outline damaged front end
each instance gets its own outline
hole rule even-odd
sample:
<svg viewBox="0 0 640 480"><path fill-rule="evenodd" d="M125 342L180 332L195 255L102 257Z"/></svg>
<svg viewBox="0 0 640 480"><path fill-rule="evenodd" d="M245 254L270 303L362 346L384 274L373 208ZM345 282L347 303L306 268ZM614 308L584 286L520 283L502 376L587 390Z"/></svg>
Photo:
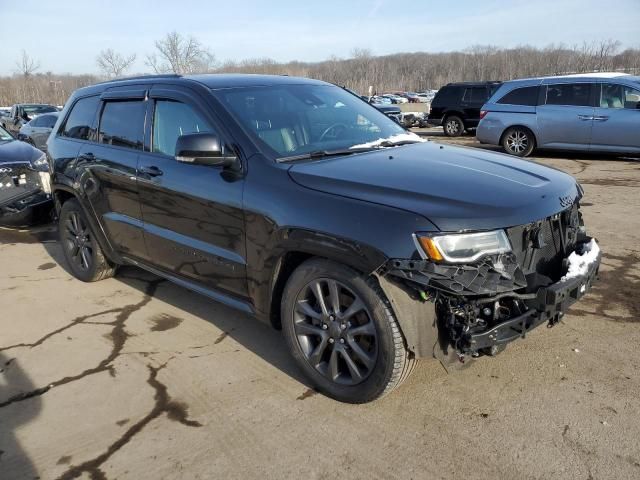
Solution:
<svg viewBox="0 0 640 480"><path fill-rule="evenodd" d="M20 226L26 226L48 218L52 210L53 204L52 200L49 173L45 163L41 165L26 161L0 163L0 225L15 227Z"/></svg>
<svg viewBox="0 0 640 480"><path fill-rule="evenodd" d="M539 221L498 231L500 239L494 241L487 253L472 261L460 263L456 257L448 258L445 249L438 248L437 242L416 242L422 258L418 260L390 259L379 273L414 298L426 304L432 304L440 342L434 346L433 354L442 359L442 355L464 361L468 356L475 357L481 354L495 354L502 350L505 344L521 337L534 328L544 323L553 326L558 322L569 306L587 292L597 276L600 262L600 252L596 241L586 235L577 201L569 208L557 214ZM461 250L471 259L472 248L466 247Z"/></svg>

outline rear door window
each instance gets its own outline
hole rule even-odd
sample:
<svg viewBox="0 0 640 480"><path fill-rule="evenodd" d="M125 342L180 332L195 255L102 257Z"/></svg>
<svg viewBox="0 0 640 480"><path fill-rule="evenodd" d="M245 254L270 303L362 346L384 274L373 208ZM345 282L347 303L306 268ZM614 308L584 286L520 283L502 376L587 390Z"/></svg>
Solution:
<svg viewBox="0 0 640 480"><path fill-rule="evenodd" d="M77 101L73 107L67 119L61 132L61 135L70 138L85 140L89 140L95 138L95 129L94 125L95 121L96 113L99 103L99 96L93 96L84 98Z"/></svg>
<svg viewBox="0 0 640 480"><path fill-rule="evenodd" d="M470 103L485 103L488 97L487 87L469 87L465 89L465 93L463 97L463 101Z"/></svg>
<svg viewBox="0 0 640 480"><path fill-rule="evenodd" d="M528 87L517 88L509 92L497 101L498 104L533 106L537 105L538 101L538 86L532 86Z"/></svg>
<svg viewBox="0 0 640 480"><path fill-rule="evenodd" d="M99 131L99 143L139 150L143 150L144 125L146 110L146 103L141 100L134 100L130 101L109 101L105 103L101 117Z"/></svg>
<svg viewBox="0 0 640 480"><path fill-rule="evenodd" d="M592 84L586 83L568 83L566 84L557 84L547 85L546 104L551 105L576 106L592 106L590 94L591 92Z"/></svg>

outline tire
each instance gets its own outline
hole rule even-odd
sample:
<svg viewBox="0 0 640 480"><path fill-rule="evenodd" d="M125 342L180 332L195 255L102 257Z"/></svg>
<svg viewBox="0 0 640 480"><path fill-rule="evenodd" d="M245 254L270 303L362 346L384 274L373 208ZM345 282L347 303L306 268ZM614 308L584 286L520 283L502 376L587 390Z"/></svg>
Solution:
<svg viewBox="0 0 640 480"><path fill-rule="evenodd" d="M532 153L535 147L535 139L532 132L528 129L523 127L511 127L504 132L502 139L502 145L504 150L509 154L520 157L527 157Z"/></svg>
<svg viewBox="0 0 640 480"><path fill-rule="evenodd" d="M312 259L303 263L293 273L286 284L281 304L283 333L294 358L317 391L339 401L350 403L365 403L380 398L400 385L413 369L416 360L406 349L404 340L389 301L375 279L364 277L350 268L324 259ZM327 308L324 314L317 295L318 290Z"/></svg>
<svg viewBox="0 0 640 480"><path fill-rule="evenodd" d="M453 115L445 118L443 125L443 129L446 136L453 137L458 137L462 135L465 129L464 123L460 117Z"/></svg>
<svg viewBox="0 0 640 480"><path fill-rule="evenodd" d="M64 256L70 271L75 277L85 282L93 282L105 279L114 275L117 267L108 261L89 226L87 219L77 200L69 199L62 205L58 226L59 237Z"/></svg>

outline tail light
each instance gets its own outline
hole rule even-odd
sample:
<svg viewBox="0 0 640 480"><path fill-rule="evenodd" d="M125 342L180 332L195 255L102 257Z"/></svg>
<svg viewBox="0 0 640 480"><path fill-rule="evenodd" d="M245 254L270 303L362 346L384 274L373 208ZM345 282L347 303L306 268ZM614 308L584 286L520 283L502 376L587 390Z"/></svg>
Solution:
<svg viewBox="0 0 640 480"><path fill-rule="evenodd" d="M482 110L480 112L480 119L482 120L489 112L490 111Z"/></svg>

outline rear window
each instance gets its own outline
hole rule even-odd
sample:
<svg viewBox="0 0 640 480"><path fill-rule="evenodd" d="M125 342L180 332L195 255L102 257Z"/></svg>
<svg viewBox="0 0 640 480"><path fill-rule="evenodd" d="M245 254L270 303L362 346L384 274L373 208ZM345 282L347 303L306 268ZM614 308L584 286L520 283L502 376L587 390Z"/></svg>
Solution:
<svg viewBox="0 0 640 480"><path fill-rule="evenodd" d="M509 92L496 103L501 104L535 106L538 102L538 86L534 86L528 87L517 88Z"/></svg>
<svg viewBox="0 0 640 480"><path fill-rule="evenodd" d="M99 100L97 96L83 98L77 101L73 107L68 117L62 130L61 135L67 137L77 139L88 140L93 138L95 133L94 123Z"/></svg>
<svg viewBox="0 0 640 480"><path fill-rule="evenodd" d="M563 84L547 85L546 104L549 105L578 106L591 106L591 100L590 96L591 88L591 84L585 83L577 83L573 84Z"/></svg>
<svg viewBox="0 0 640 480"><path fill-rule="evenodd" d="M101 117L99 131L99 142L105 144L139 150L143 150L143 145L144 123L146 111L146 103L140 100L135 101L116 101L106 102Z"/></svg>

